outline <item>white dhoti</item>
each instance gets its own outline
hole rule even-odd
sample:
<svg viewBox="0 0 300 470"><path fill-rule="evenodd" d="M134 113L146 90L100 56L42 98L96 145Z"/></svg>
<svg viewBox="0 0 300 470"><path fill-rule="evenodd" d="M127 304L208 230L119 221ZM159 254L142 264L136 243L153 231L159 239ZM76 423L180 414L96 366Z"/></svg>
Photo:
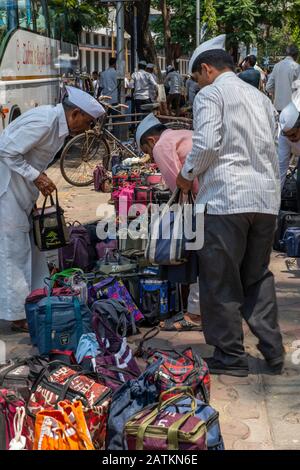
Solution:
<svg viewBox="0 0 300 470"><path fill-rule="evenodd" d="M28 201L22 201L22 205L12 189L12 185L16 182L12 178L6 192L0 198L0 297L0 319L4 320L13 321L25 319L25 311L24 306L26 297L33 289L43 287L43 279L50 274L47 267L45 254L40 252L34 244L31 230L30 213L29 207L32 207L32 194L28 195ZM28 209L24 208L27 203Z"/></svg>

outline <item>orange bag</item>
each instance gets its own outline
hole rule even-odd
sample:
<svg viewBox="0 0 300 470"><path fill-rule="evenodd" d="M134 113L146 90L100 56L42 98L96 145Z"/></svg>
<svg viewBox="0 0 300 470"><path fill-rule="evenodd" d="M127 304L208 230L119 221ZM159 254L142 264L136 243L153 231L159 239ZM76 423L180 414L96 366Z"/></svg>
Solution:
<svg viewBox="0 0 300 470"><path fill-rule="evenodd" d="M91 438L86 422L83 411L82 403L79 401L69 402L71 401L63 401L58 403L58 409L43 410L37 413L35 427L35 434L33 450L95 450Z"/></svg>

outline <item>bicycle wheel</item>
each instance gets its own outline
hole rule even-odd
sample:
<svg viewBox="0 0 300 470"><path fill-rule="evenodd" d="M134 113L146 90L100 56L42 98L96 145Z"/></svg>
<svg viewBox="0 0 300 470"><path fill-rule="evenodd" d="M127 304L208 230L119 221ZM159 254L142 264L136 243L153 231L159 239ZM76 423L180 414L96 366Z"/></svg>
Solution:
<svg viewBox="0 0 300 470"><path fill-rule="evenodd" d="M107 167L110 160L110 148L106 140L103 136L98 136L92 131L77 136L70 140L63 150L60 161L60 167L62 175L69 184L80 187L88 186L93 183L93 173L96 166L101 164Z"/></svg>

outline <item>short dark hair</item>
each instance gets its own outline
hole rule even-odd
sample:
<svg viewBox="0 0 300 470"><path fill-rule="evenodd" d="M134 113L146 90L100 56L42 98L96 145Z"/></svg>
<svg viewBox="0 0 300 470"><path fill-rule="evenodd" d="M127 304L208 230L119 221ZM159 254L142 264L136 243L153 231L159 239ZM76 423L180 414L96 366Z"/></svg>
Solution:
<svg viewBox="0 0 300 470"><path fill-rule="evenodd" d="M249 63L251 67L254 67L255 66L257 61L257 57L254 55L249 55L246 59L248 63Z"/></svg>
<svg viewBox="0 0 300 470"><path fill-rule="evenodd" d="M286 54L289 56L293 57L295 59L297 58L299 54L299 50L297 46L293 44L287 47Z"/></svg>
<svg viewBox="0 0 300 470"><path fill-rule="evenodd" d="M147 66L147 64L145 64L139 63L138 66L139 69L146 70Z"/></svg>
<svg viewBox="0 0 300 470"><path fill-rule="evenodd" d="M98 72L96 70L92 72L92 75L96 74L97 76L98 74Z"/></svg>
<svg viewBox="0 0 300 470"><path fill-rule="evenodd" d="M109 66L113 66L116 65L117 60L116 59L115 57L111 57L109 60Z"/></svg>
<svg viewBox="0 0 300 470"><path fill-rule="evenodd" d="M152 127L142 135L140 142L141 147L142 146L146 144L147 138L154 136L160 135L168 128L164 125L162 124L158 124Z"/></svg>
<svg viewBox="0 0 300 470"><path fill-rule="evenodd" d="M218 70L222 70L228 68L233 71L235 68L233 59L231 55L222 49L215 49L204 52L198 56L194 62L192 69L192 73L195 73L196 71L201 72L201 65L205 63L214 67Z"/></svg>

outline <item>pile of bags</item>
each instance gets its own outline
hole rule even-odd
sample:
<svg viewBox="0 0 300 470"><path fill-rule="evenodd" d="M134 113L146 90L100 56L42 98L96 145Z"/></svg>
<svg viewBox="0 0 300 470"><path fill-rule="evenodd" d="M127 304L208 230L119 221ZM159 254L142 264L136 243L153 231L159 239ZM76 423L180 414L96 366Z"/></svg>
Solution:
<svg viewBox="0 0 300 470"><path fill-rule="evenodd" d="M120 336L113 327L114 321L107 312L103 315L102 305L97 304L92 316L92 323L95 333L84 333L80 339L76 352L69 350L50 350L48 354L13 361L0 367L0 449L21 450L143 450L223 450L224 446L219 423L218 413L209 405L210 387L210 378L206 363L189 348L182 352L145 348L145 342L158 332L151 330L143 339L135 353L129 347L124 336ZM136 359L137 355L145 361L145 369L142 373Z"/></svg>

